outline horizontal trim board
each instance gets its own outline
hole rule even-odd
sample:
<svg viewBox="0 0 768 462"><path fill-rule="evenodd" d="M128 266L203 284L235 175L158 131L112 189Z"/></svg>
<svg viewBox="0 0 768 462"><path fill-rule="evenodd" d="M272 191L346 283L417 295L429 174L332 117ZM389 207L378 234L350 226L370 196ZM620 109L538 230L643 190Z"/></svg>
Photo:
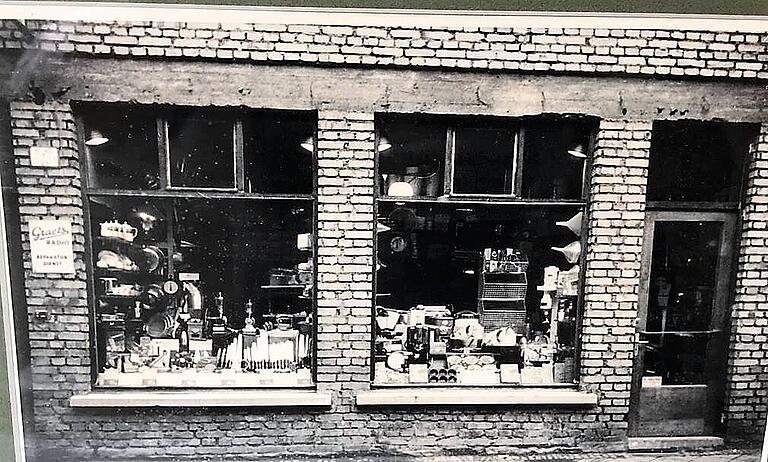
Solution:
<svg viewBox="0 0 768 462"><path fill-rule="evenodd" d="M330 407L332 403L331 394L312 391L233 390L222 391L218 390L170 391L127 391L102 392L98 391L72 396L70 400L70 407L77 408L116 408L129 407L136 408L159 407L169 408L178 407Z"/></svg>
<svg viewBox="0 0 768 462"><path fill-rule="evenodd" d="M460 388L456 389L447 389L411 388L409 389L384 389L361 392L356 395L356 405L361 406L436 406L449 405L453 406L478 405L527 406L531 405L544 406L593 406L597 404L597 394L571 390L537 388L515 389L489 389L485 388L475 389Z"/></svg>
<svg viewBox="0 0 768 462"><path fill-rule="evenodd" d="M6 1L0 9L2 17L12 19L53 19L90 21L99 20L148 20L196 22L209 23L213 21L229 23L287 24L384 26L421 28L438 27L511 27L540 28L546 27L567 28L661 29L674 30L764 32L766 28L766 17L749 15L716 15L621 13L526 12L407 9L382 9L303 7L175 5L132 4L80 2L22 1Z"/></svg>

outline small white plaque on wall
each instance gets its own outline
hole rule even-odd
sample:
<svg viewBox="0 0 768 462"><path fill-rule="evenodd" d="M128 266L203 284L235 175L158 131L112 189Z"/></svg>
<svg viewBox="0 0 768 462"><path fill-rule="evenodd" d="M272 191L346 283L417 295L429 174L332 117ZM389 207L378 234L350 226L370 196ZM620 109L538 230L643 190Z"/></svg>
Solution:
<svg viewBox="0 0 768 462"><path fill-rule="evenodd" d="M30 165L34 167L59 167L59 153L57 148L53 147L48 147L34 146L30 148Z"/></svg>
<svg viewBox="0 0 768 462"><path fill-rule="evenodd" d="M29 221L29 232L32 269L33 273L47 273L70 274L74 273L74 255L71 222L67 220L47 219L34 219Z"/></svg>

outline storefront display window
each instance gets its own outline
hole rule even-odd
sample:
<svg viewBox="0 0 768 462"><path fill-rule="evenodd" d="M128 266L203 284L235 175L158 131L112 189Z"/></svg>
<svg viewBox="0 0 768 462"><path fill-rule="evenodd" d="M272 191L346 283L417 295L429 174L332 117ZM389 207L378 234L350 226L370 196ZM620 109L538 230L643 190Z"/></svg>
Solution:
<svg viewBox="0 0 768 462"><path fill-rule="evenodd" d="M241 190L211 192L209 186L225 186L226 171L232 170L232 185L245 185L245 167L237 164L246 157L235 140L242 125L252 143L275 139L275 133L258 131L248 121L277 117L287 121L291 114L215 110L207 123L204 109L198 109L144 108L161 134L152 149L160 157L163 144L183 155L170 155L166 172L171 180L169 187L128 192L90 185L87 191L91 236L91 273L95 329L96 385L102 387L293 387L313 384L314 302L314 230L315 202L311 181L304 194L284 195L254 194ZM315 118L298 112L293 131L279 135L286 146L296 145L303 153L302 161L292 160L297 169L313 172ZM173 189L175 160L185 164L184 190ZM190 128L172 128L172 121L190 120L197 133L185 135ZM90 106L82 106L80 122L86 126L92 124ZM268 120L257 125L262 128L275 125ZM86 143L86 159L95 155ZM216 160L233 150L229 160ZM309 140L309 151L299 146ZM115 105L116 112L127 108Z"/></svg>
<svg viewBox="0 0 768 462"><path fill-rule="evenodd" d="M377 240L374 375L376 385L470 386L485 385L548 385L575 383L580 284L581 240L584 205L581 187L589 145L584 148L584 156L558 184L580 189L574 200L559 200L551 178L565 173L543 175L546 186L534 191L550 191L551 197L534 203L526 199L500 201L497 193L513 195L516 174L535 183L521 168L525 168L519 146L530 151L528 158L555 156L550 150L560 148L557 153L571 162L575 159L567 150L572 139L558 141L563 123L553 119L556 129L543 130L544 120L534 120L494 121L495 126L483 129L482 122L458 120L432 124L431 142L421 141L422 145L437 144L448 132L444 158L453 163L453 187L437 198L380 196L377 201ZM389 118L379 121L380 135L394 145L398 143ZM583 140L590 140L595 124L579 121ZM537 136L522 143L527 124L537 129ZM456 174L471 174L470 169L478 175L463 183L457 181ZM487 159L495 172L486 174L479 168ZM467 187L465 195L456 190L461 183Z"/></svg>

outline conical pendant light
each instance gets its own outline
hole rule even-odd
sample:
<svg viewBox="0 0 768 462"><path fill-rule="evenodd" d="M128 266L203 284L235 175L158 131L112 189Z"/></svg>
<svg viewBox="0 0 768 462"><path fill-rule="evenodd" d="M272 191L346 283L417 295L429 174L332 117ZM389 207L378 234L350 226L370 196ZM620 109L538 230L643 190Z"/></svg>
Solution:
<svg viewBox="0 0 768 462"><path fill-rule="evenodd" d="M91 146L99 146L106 143L110 140L105 136L98 130L91 130L89 137L85 142L86 145Z"/></svg>
<svg viewBox="0 0 768 462"><path fill-rule="evenodd" d="M579 212L567 221L560 221L556 222L556 225L564 227L568 229L572 232L577 236L581 236L582 223L583 217L583 212Z"/></svg>
<svg viewBox="0 0 768 462"><path fill-rule="evenodd" d="M580 241L575 241L564 247L550 247L554 250L562 253L568 262L572 264L578 262L580 256L581 250L581 245Z"/></svg>

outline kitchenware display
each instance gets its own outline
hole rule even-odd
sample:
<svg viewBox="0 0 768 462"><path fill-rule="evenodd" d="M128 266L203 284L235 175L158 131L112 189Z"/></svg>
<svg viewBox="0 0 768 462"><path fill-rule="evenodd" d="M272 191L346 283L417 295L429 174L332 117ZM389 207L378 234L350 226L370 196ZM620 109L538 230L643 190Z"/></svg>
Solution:
<svg viewBox="0 0 768 462"><path fill-rule="evenodd" d="M135 296L139 296L141 293L141 287L135 284L118 284L113 286L111 291L105 295L111 295L131 297Z"/></svg>
<svg viewBox="0 0 768 462"><path fill-rule="evenodd" d="M96 265L98 268L115 270L128 271L134 272L139 270L139 267L135 264L133 260L126 256L110 250L102 250L98 252Z"/></svg>
<svg viewBox="0 0 768 462"><path fill-rule="evenodd" d="M440 195L440 179L439 172L435 172L424 176L419 177L421 184L421 191L420 195L428 197L436 197Z"/></svg>
<svg viewBox="0 0 768 462"><path fill-rule="evenodd" d="M165 295L162 287L157 284L151 284L146 287L143 294L144 301L148 306L154 307L158 305Z"/></svg>
<svg viewBox="0 0 768 462"><path fill-rule="evenodd" d="M396 182L391 184L388 188L387 193L388 196L410 197L414 196L414 190L412 185L406 182Z"/></svg>
<svg viewBox="0 0 768 462"><path fill-rule="evenodd" d="M103 277L99 279L103 293L107 294L112 292L117 283L118 279L110 277Z"/></svg>
<svg viewBox="0 0 768 462"><path fill-rule="evenodd" d="M100 223L100 236L105 237L114 238L123 240L127 242L133 242L138 234L138 230L125 222L121 223L114 221L109 221Z"/></svg>
<svg viewBox="0 0 768 462"><path fill-rule="evenodd" d="M179 285L176 281L172 280L169 280L164 282L162 288L163 292L164 292L169 295L175 295L179 290Z"/></svg>
<svg viewBox="0 0 768 462"><path fill-rule="evenodd" d="M568 262L569 263L573 264L578 262L581 252L581 245L580 241L574 241L564 247L550 247L556 251L561 252Z"/></svg>
<svg viewBox="0 0 768 462"><path fill-rule="evenodd" d="M418 220L414 210L406 207L397 207L391 211L387 218L388 223L392 230L397 231L408 232L413 230Z"/></svg>
<svg viewBox="0 0 768 462"><path fill-rule="evenodd" d="M426 328L422 327L408 327L407 332L406 349L414 354L413 362L422 362L426 361L426 356L428 347L427 338L428 333Z"/></svg>
<svg viewBox="0 0 768 462"><path fill-rule="evenodd" d="M162 261L163 261L164 255L163 251L157 246L150 245L144 247L138 252L137 259L137 264L141 270L151 273L155 272L159 268Z"/></svg>
<svg viewBox="0 0 768 462"><path fill-rule="evenodd" d="M419 175L419 168L412 166L410 167L406 167L406 173L403 177L403 183L409 184L411 191L411 195L420 195L421 191L422 181Z"/></svg>
<svg viewBox="0 0 768 462"><path fill-rule="evenodd" d="M467 311L456 314L452 336L453 339L459 341L466 347L475 348L480 346L485 333L483 326L481 325L476 313Z"/></svg>
<svg viewBox="0 0 768 462"><path fill-rule="evenodd" d="M580 237L582 228L583 212L579 212L568 220L564 221L557 221L555 225L567 228L577 236Z"/></svg>
<svg viewBox="0 0 768 462"><path fill-rule="evenodd" d="M405 367L406 363L406 355L402 352L396 351L391 353L387 356L386 363L387 367L395 371L404 372Z"/></svg>
<svg viewBox="0 0 768 462"><path fill-rule="evenodd" d="M274 268L270 270L269 282L270 280L270 285L276 286L289 285L296 283L297 274L295 270L291 269L279 268Z"/></svg>
<svg viewBox="0 0 768 462"><path fill-rule="evenodd" d="M398 235L391 238L389 242L389 245L392 252L398 254L404 252L408 247L408 241L403 235Z"/></svg>
<svg viewBox="0 0 768 462"><path fill-rule="evenodd" d="M483 344L487 346L515 346L517 343L517 334L513 327L504 327L485 333L483 340Z"/></svg>
<svg viewBox="0 0 768 462"><path fill-rule="evenodd" d="M535 364L539 364L547 362L552 362L555 351L555 345L550 342L549 338L543 335L537 335L535 339L524 344L523 351L523 356L526 365Z"/></svg>
<svg viewBox="0 0 768 462"><path fill-rule="evenodd" d="M165 338L171 336L175 327L175 314L168 310L164 310L153 315L145 322L145 329L148 335L153 338Z"/></svg>
<svg viewBox="0 0 768 462"><path fill-rule="evenodd" d="M572 268L566 271L560 271L558 275L557 285L560 292L560 296L564 296L566 297L578 295L578 285L580 270L580 266L575 264Z"/></svg>

